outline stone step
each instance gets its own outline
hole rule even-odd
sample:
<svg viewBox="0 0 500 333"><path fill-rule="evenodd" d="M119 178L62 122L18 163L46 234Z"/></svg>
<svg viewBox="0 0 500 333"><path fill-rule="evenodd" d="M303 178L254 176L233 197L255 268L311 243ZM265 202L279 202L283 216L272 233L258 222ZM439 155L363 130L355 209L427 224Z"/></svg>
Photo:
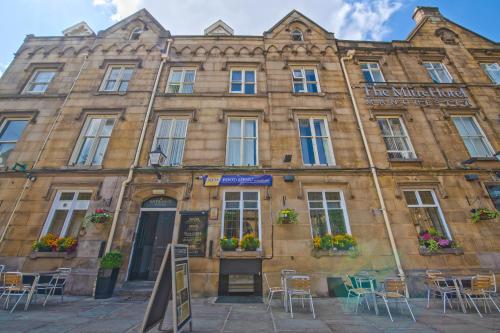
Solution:
<svg viewBox="0 0 500 333"><path fill-rule="evenodd" d="M118 290L117 290L115 294L120 297L125 298L132 300L148 300L152 292L154 285L154 281L128 281Z"/></svg>

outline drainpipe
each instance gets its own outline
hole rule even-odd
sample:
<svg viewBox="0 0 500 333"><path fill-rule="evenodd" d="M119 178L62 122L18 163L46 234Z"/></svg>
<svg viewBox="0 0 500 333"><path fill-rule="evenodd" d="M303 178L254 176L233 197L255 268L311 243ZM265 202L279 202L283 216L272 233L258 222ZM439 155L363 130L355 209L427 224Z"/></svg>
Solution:
<svg viewBox="0 0 500 333"><path fill-rule="evenodd" d="M163 67L168 58L169 51L172 39L168 39L166 49L161 55L161 61L157 73L147 110L144 120L140 138L136 151L133 163L129 169L128 176L122 183L112 222L110 231L106 245L105 253L110 252L119 215L123 201L125 190L132 180L133 173L138 164L143 145L149 119L152 111L158 85Z"/></svg>
<svg viewBox="0 0 500 333"><path fill-rule="evenodd" d="M374 165L371 153L365 133L359 110L357 104L346 68L345 64L345 60L352 60L356 50L349 50L346 56L341 57L340 59L344 77L345 77L351 99L354 109L357 122L368 159L371 172L376 189L378 199L380 204L383 217L389 238L392 251L397 267L400 278L404 278L404 272L402 268L390 222L387 212L376 169L375 165Z"/></svg>

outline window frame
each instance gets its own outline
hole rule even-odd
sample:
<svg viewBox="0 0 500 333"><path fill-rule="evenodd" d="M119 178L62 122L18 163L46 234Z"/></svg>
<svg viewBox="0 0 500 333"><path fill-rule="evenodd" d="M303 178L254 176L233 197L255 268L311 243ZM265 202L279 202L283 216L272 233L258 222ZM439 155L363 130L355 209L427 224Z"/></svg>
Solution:
<svg viewBox="0 0 500 333"><path fill-rule="evenodd" d="M129 40L139 40L139 39L141 35L144 31L144 29L140 27L135 27L131 32L129 38ZM137 38L133 38L136 34L137 36Z"/></svg>
<svg viewBox="0 0 500 333"><path fill-rule="evenodd" d="M482 158L494 158L496 152L485 134L475 116L471 115L452 115L451 118L452 123L456 130L458 135L462 140L462 142L464 146L470 157L475 158L473 157ZM474 123L478 129L481 136L482 141L485 146L489 151L490 155L488 156L473 156L469 150L469 149L465 143L464 137L461 135L459 130L454 121L455 118L471 118ZM470 139L470 136L466 137ZM479 136L475 136L473 137L477 137Z"/></svg>
<svg viewBox="0 0 500 333"><path fill-rule="evenodd" d="M172 135L174 130L174 125L180 120L186 120L186 125L184 135L184 143L182 151L180 158L179 164L172 164L167 163L168 157L167 152L163 152L166 157L165 162L162 166L179 167L183 166L183 159L186 146L188 130L189 122L189 117L179 117L159 116L157 122L155 132L153 139L151 150L152 152L157 146L157 142L160 129L160 125L162 121L171 120L173 121L169 131L169 136L165 138L170 140L169 146L166 149L171 151L172 146L173 148L172 140L176 138ZM148 157L148 165L151 166L151 164Z"/></svg>
<svg viewBox="0 0 500 333"><path fill-rule="evenodd" d="M382 71L379 63L374 61L364 61L359 63L360 64L360 68L362 72L364 79L364 73L367 72L368 72L370 76L372 81L368 82L369 83L375 84L380 83L385 83L386 81ZM382 81L375 81L374 79L374 75L373 75L371 66L369 66L373 64L375 64L382 78ZM364 64L368 65L367 68L368 69L363 69L362 66Z"/></svg>
<svg viewBox="0 0 500 333"><path fill-rule="evenodd" d="M333 145L327 117L323 116L307 116L301 117L300 115L297 119L297 125L299 137L300 153L303 165L307 167L318 167L325 166L327 167L336 165L336 161L333 149ZM319 155L316 140L317 136L316 134L316 130L314 127L314 120L323 120L325 125L325 130L327 134L328 142L328 152L330 155L333 164L319 164L321 163L309 164L304 162L304 157L302 151L302 137L300 131L300 119L308 119L311 131L311 135L313 146L313 152L315 160L319 162Z"/></svg>
<svg viewBox="0 0 500 333"><path fill-rule="evenodd" d="M295 66L291 68L292 84L292 92L295 94L317 94L321 93L320 80L318 73L318 71L316 67L306 67ZM295 91L295 84L294 80L296 79L294 73L295 70L301 70L302 78L302 84L305 89L305 91ZM306 70L313 70L315 74L316 81L307 81L306 72ZM317 88L317 92L311 92L307 90L308 86L307 87L308 82L310 83L314 82L316 84Z"/></svg>
<svg viewBox="0 0 500 333"><path fill-rule="evenodd" d="M493 84L498 85L500 85L500 79L498 82L493 79L495 78L491 76L489 71L489 67L492 66L496 66L496 69L493 69L498 72L499 78L500 76L500 64L496 62L482 62L481 61L480 66L484 72Z"/></svg>
<svg viewBox="0 0 500 333"><path fill-rule="evenodd" d="M16 117L7 117L0 120L0 137L5 128L9 122L14 121L27 121L27 123L23 130L20 134L18 139L15 141L8 141L6 140L2 141L1 136L0 139L0 145L3 144L14 144L14 146L13 150L16 148L17 144L21 139L24 132L28 126L30 122L30 119L26 118ZM5 167L7 163L3 164L0 161L0 167Z"/></svg>
<svg viewBox="0 0 500 333"><path fill-rule="evenodd" d="M291 37L291 38L293 42L304 42L304 36L303 32L299 29L294 29L293 31L292 29L291 35L290 33ZM300 39L294 39L294 35L297 31L300 35Z"/></svg>
<svg viewBox="0 0 500 333"><path fill-rule="evenodd" d="M424 61L423 64L424 68L426 69L427 73L433 82L433 83L438 84L450 84L454 83L454 79L452 75L450 73L446 66L443 62L429 61ZM435 83L434 79L431 74L430 70L436 71L437 74L437 70L435 67L436 64L440 64L442 67L447 77L449 78L450 82L445 82L440 81ZM431 69L427 67L427 65L431 65ZM438 74L435 76L439 78Z"/></svg>
<svg viewBox="0 0 500 333"><path fill-rule="evenodd" d="M257 93L257 70L254 68L246 68L236 67L230 69L229 88L229 93L233 94L250 95L256 95ZM233 82L232 75L234 71L241 71L242 73L241 87L241 91L234 91L232 90L232 86ZM253 84L250 82L247 83L245 78L246 76L246 72L254 72L254 93L250 94L249 93L245 93L245 85L248 84ZM238 83L240 82L235 82Z"/></svg>
<svg viewBox="0 0 500 333"><path fill-rule="evenodd" d="M226 146L226 151L225 166L238 167L254 167L259 166L259 117L247 117L231 116L227 118ZM241 136L237 138L240 140L240 158L241 164L229 164L229 157L230 125L231 120L241 120L240 126ZM242 164L243 160L244 152L244 145L245 139L254 139L255 139L255 144L256 158L255 165L248 165ZM244 136L244 122L250 120L256 121L255 122L256 137L248 137Z"/></svg>
<svg viewBox="0 0 500 333"><path fill-rule="evenodd" d="M382 138L383 139L385 138L384 134L380 125L378 122L379 119L398 119L405 135L406 141L410 149L410 154L411 152L412 156L408 158L401 158L404 160L414 160L418 158L418 157L415 150L410 136L407 128L406 127L404 120L401 116L377 116L376 118L377 124L380 130ZM388 155L389 160L393 160L397 158L392 158L389 156L389 152L390 154L389 148L385 142L385 140L383 140L386 147L387 157ZM403 151L392 151L390 152L397 153L402 153ZM391 126L389 126L390 129L392 134L394 134L393 130ZM390 137L399 137L394 135Z"/></svg>
<svg viewBox="0 0 500 333"><path fill-rule="evenodd" d="M169 74L165 91L165 93L170 94L179 94L188 95L193 94L195 93L195 89L196 77L197 73L196 68L192 67L171 67L169 70ZM192 81L193 91L191 92L182 92L185 83L185 79L186 71L194 71L193 82ZM173 92L169 91L172 82L171 82L173 74L176 71L181 71L181 79L179 82L179 91L177 92Z"/></svg>
<svg viewBox="0 0 500 333"><path fill-rule="evenodd" d="M22 91L22 94L33 94L37 95L45 94L47 91L50 85L53 81L56 75L57 71L56 69L52 68L38 68L33 71L33 72L29 79L25 85ZM53 74L51 78L48 82L38 83L37 84L34 80L38 74L38 73L42 72L52 72ZM45 84L46 88L42 91L33 91L29 89L32 85L42 85L40 84Z"/></svg>
<svg viewBox="0 0 500 333"><path fill-rule="evenodd" d="M136 66L128 64L110 64L107 68L103 79L99 88L99 92L112 93L119 93L123 94L129 91L129 85L135 72ZM114 86L112 90L106 90L105 88L111 74L112 70L119 68L120 70L119 76L117 78ZM119 88L122 83L122 80L125 69L131 69L132 73L128 82L126 91L120 91Z"/></svg>
<svg viewBox="0 0 500 333"><path fill-rule="evenodd" d="M261 207L261 203L260 190L253 190L245 189L235 190L237 189L232 190L228 189L223 191L222 209L221 228L220 235L221 239L226 235L224 235L226 203L226 193L229 192L229 193L236 192L240 193L239 206L240 217L239 232L239 240L241 240L243 236L243 216L244 206L243 193L257 193L257 200L258 222L258 238L260 242L258 249L262 249L262 226ZM233 199L231 202L235 202Z"/></svg>
<svg viewBox="0 0 500 333"><path fill-rule="evenodd" d="M346 232L346 234L352 235L352 231L350 225L348 212L343 191L340 189L331 189L327 190L321 189L310 189L306 191L307 210L310 226L311 239L315 237L313 231L313 223L311 217L310 211L311 211L310 203L308 193L322 193L322 200L323 208L313 208L313 210L318 210L322 209L325 212L326 222L328 233L333 235L331 231L330 217L329 217L327 204L328 200L326 200L326 193L339 193L340 197L340 205L344 215L344 221Z"/></svg>

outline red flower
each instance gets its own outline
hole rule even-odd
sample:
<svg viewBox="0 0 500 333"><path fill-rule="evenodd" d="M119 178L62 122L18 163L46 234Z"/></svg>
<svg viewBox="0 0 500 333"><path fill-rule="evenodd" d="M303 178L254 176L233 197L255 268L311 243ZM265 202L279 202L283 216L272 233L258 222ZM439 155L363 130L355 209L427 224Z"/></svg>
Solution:
<svg viewBox="0 0 500 333"><path fill-rule="evenodd" d="M421 236L422 239L426 241L427 241L431 239L431 237L430 233L423 233Z"/></svg>
<svg viewBox="0 0 500 333"><path fill-rule="evenodd" d="M104 209L96 209L96 211L94 211L98 214L101 214L105 212Z"/></svg>

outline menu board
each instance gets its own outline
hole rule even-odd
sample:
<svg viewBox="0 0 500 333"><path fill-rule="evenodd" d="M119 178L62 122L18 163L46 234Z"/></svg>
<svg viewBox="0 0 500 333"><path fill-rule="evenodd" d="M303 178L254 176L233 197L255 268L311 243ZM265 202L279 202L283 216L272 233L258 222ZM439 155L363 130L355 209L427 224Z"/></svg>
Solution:
<svg viewBox="0 0 500 333"><path fill-rule="evenodd" d="M175 328L174 332L180 332L189 323L191 331L191 309L190 288L188 256L188 248L184 245L175 245L174 248L173 259L172 264L175 269L175 277L173 280L173 290L175 290L174 315L175 325L174 323Z"/></svg>
<svg viewBox="0 0 500 333"><path fill-rule="evenodd" d="M196 257L205 257L208 220L208 211L180 211L181 216L178 243L187 245L189 250L189 256Z"/></svg>

